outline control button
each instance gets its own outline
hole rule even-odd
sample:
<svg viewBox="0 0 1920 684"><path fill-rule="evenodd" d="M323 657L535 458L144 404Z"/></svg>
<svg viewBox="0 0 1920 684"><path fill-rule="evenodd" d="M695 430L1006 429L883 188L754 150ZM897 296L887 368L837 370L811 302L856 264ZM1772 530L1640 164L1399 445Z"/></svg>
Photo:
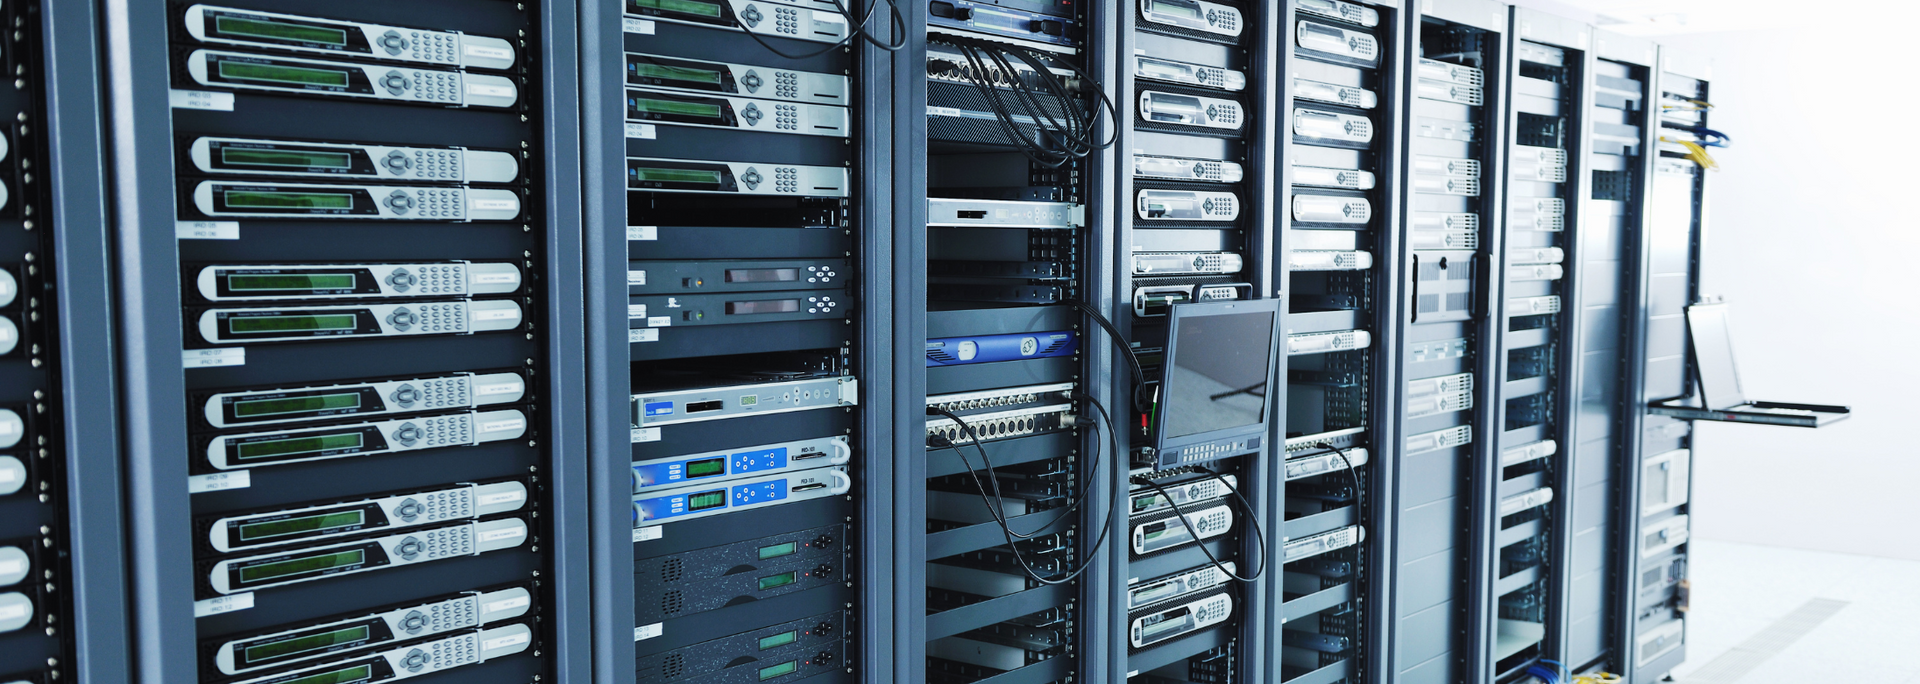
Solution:
<svg viewBox="0 0 1920 684"><path fill-rule="evenodd" d="M836 541L831 535L822 535L813 540L811 545L816 548L823 549L830 548Z"/></svg>
<svg viewBox="0 0 1920 684"><path fill-rule="evenodd" d="M394 175L405 175L413 166L413 162L411 158L404 153L398 150L392 150L384 157L383 162Z"/></svg>
<svg viewBox="0 0 1920 684"><path fill-rule="evenodd" d="M764 15L758 10L756 6L750 4L741 15L749 27L756 27L758 23L764 19Z"/></svg>
<svg viewBox="0 0 1920 684"><path fill-rule="evenodd" d="M410 447L424 438L425 434L420 428L411 422L404 423L392 433L392 439L404 446Z"/></svg>
<svg viewBox="0 0 1920 684"><path fill-rule="evenodd" d="M19 459L12 456L0 456L0 496L9 495L19 491L25 486L27 479L27 473L24 465Z"/></svg>
<svg viewBox="0 0 1920 684"><path fill-rule="evenodd" d="M10 409L0 409L0 448L10 448L19 443L23 438L25 425L21 417L14 411Z"/></svg>
<svg viewBox="0 0 1920 684"><path fill-rule="evenodd" d="M814 570L811 574L815 577L824 579L832 576L835 571L834 567L827 565L822 565L814 569Z"/></svg>
<svg viewBox="0 0 1920 684"><path fill-rule="evenodd" d="M403 74L397 71L391 71L382 78L381 83L391 94L396 96L404 94L412 85L411 81Z"/></svg>
<svg viewBox="0 0 1920 684"><path fill-rule="evenodd" d="M395 214L404 215L415 206L415 200L404 191L396 190L386 198L385 203Z"/></svg>
<svg viewBox="0 0 1920 684"><path fill-rule="evenodd" d="M759 184L765 179L754 167L749 167L740 179L747 185L750 190L756 189Z"/></svg>
<svg viewBox="0 0 1920 684"><path fill-rule="evenodd" d="M755 104L749 103L742 111L742 116L747 120L749 125L757 125L758 121L765 116Z"/></svg>
<svg viewBox="0 0 1920 684"><path fill-rule="evenodd" d="M405 306L394 310L386 319L389 324L401 332L405 332L420 322L420 316L410 311Z"/></svg>
<svg viewBox="0 0 1920 684"><path fill-rule="evenodd" d="M826 651L822 651L814 657L813 661L814 665L825 666L831 665L835 659L835 655L831 652Z"/></svg>
<svg viewBox="0 0 1920 684"><path fill-rule="evenodd" d="M15 546L0 547L0 587L15 585L29 576L31 565L29 557L25 551Z"/></svg>
<svg viewBox="0 0 1920 684"><path fill-rule="evenodd" d="M378 42L391 55L398 55L407 48L408 44L407 40L397 32L390 30L381 36Z"/></svg>
<svg viewBox="0 0 1920 684"><path fill-rule="evenodd" d="M399 625L402 630L410 634L416 634L425 629L428 625L430 621L429 617L417 610L412 610L399 621Z"/></svg>
<svg viewBox="0 0 1920 684"><path fill-rule="evenodd" d="M17 348L20 338L18 326L11 318L0 316L0 355L9 354Z"/></svg>
<svg viewBox="0 0 1920 684"><path fill-rule="evenodd" d="M426 513L426 506L411 498L407 498L393 509L392 514L403 521L410 523Z"/></svg>
<svg viewBox="0 0 1920 684"><path fill-rule="evenodd" d="M811 632L817 636L828 636L836 631L836 626L832 623L824 622L817 625Z"/></svg>
<svg viewBox="0 0 1920 684"><path fill-rule="evenodd" d="M414 537L408 536L393 547L393 553L405 560L414 560L426 551L426 544Z"/></svg>
<svg viewBox="0 0 1920 684"><path fill-rule="evenodd" d="M12 272L0 268L0 307L8 306L14 302L18 293L18 282Z"/></svg>
<svg viewBox="0 0 1920 684"><path fill-rule="evenodd" d="M409 384L402 384L388 397L391 401L402 408L411 408L414 404L422 399L422 392Z"/></svg>
<svg viewBox="0 0 1920 684"><path fill-rule="evenodd" d="M385 281L398 292L405 292L418 282L418 278L403 268L396 268Z"/></svg>
<svg viewBox="0 0 1920 684"><path fill-rule="evenodd" d="M750 93L757 92L758 88L765 83L763 80L754 70L749 70L741 80L742 83Z"/></svg>
<svg viewBox="0 0 1920 684"><path fill-rule="evenodd" d="M431 660L431 657L426 651L416 648L411 651L399 661L402 666L411 672L417 672L424 668Z"/></svg>

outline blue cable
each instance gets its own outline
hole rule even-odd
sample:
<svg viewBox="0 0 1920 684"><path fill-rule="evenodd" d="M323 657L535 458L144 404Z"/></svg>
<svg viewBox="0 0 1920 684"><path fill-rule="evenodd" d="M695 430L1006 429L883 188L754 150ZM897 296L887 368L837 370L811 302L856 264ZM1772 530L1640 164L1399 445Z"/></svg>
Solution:
<svg viewBox="0 0 1920 684"><path fill-rule="evenodd" d="M1730 137L1723 133L1701 126L1687 128L1702 138L1696 142L1703 146L1728 148Z"/></svg>

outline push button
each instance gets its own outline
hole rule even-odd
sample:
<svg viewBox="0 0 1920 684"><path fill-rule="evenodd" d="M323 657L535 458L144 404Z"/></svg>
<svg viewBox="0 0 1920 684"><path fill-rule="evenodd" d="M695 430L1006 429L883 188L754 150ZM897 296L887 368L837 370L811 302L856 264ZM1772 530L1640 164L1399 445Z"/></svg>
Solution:
<svg viewBox="0 0 1920 684"><path fill-rule="evenodd" d="M415 206L415 202L414 198L403 191L396 190L385 200L385 204L396 214L404 215Z"/></svg>
<svg viewBox="0 0 1920 684"><path fill-rule="evenodd" d="M380 82L391 94L396 96L404 94L412 85L411 81L399 71L390 71Z"/></svg>
<svg viewBox="0 0 1920 684"><path fill-rule="evenodd" d="M379 44L391 55L397 55L407 48L408 44L407 40L395 31L389 30L379 39Z"/></svg>
<svg viewBox="0 0 1920 684"><path fill-rule="evenodd" d="M410 634L416 634L425 629L430 621L427 615L416 610L410 612L399 621L399 625L402 630Z"/></svg>
<svg viewBox="0 0 1920 684"><path fill-rule="evenodd" d="M393 548L394 554L406 560L413 560L426 551L426 545L414 537L408 536Z"/></svg>
<svg viewBox="0 0 1920 684"><path fill-rule="evenodd" d="M425 437L424 431L410 421L401 425L392 434L392 439L404 446L411 447Z"/></svg>

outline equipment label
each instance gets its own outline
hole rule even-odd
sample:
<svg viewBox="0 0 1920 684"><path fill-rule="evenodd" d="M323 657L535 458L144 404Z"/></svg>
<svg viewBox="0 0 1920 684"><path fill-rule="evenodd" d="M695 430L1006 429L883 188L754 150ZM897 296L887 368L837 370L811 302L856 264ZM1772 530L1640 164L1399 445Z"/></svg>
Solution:
<svg viewBox="0 0 1920 684"><path fill-rule="evenodd" d="M475 83L470 83L465 86L468 94L489 97L514 97L516 93L513 88L506 86L500 86Z"/></svg>
<svg viewBox="0 0 1920 684"><path fill-rule="evenodd" d="M191 476L189 480L189 494L246 488L250 487L250 471L243 470L237 471Z"/></svg>
<svg viewBox="0 0 1920 684"><path fill-rule="evenodd" d="M524 492L516 491L505 492L487 495L478 497L477 504L484 506L519 501L524 498Z"/></svg>
<svg viewBox="0 0 1920 684"><path fill-rule="evenodd" d="M628 33L647 35L655 35L655 22L651 20L640 19L631 17L623 17L623 32Z"/></svg>
<svg viewBox="0 0 1920 684"><path fill-rule="evenodd" d="M661 440L661 428L635 428L630 431L630 443L640 443L655 442Z"/></svg>
<svg viewBox="0 0 1920 684"><path fill-rule="evenodd" d="M667 327L671 326L671 316L662 316L660 317L648 317L645 324L650 327Z"/></svg>
<svg viewBox="0 0 1920 684"><path fill-rule="evenodd" d="M464 45L464 51L466 55L475 57L499 59L510 59L514 56L511 49L484 46L478 45Z"/></svg>
<svg viewBox="0 0 1920 684"><path fill-rule="evenodd" d="M933 106L927 106L926 113L931 116L962 117L963 115L962 111L956 108Z"/></svg>
<svg viewBox="0 0 1920 684"><path fill-rule="evenodd" d="M220 597L196 601L194 605L194 614L197 618L248 609L254 607L254 596L252 592Z"/></svg>
<svg viewBox="0 0 1920 684"><path fill-rule="evenodd" d="M474 199L471 203L475 210L488 211L510 211L518 208L518 202L514 200L500 199Z"/></svg>
<svg viewBox="0 0 1920 684"><path fill-rule="evenodd" d="M632 538L634 542L641 542L655 540L663 538L664 534L664 527L659 525L637 528L633 531Z"/></svg>
<svg viewBox="0 0 1920 684"><path fill-rule="evenodd" d="M531 640L531 635L527 633L521 633L483 641L481 645L483 651L488 651L510 646L526 643Z"/></svg>
<svg viewBox="0 0 1920 684"><path fill-rule="evenodd" d="M517 430L523 428L525 424L525 419L515 418L513 419L487 422L480 425L479 431L483 433Z"/></svg>
<svg viewBox="0 0 1920 684"><path fill-rule="evenodd" d="M496 612L529 606L532 600L526 596L490 602L483 606L483 611L488 612Z"/></svg>
<svg viewBox="0 0 1920 684"><path fill-rule="evenodd" d="M234 221L176 221L176 239L202 239L235 240L239 239L239 223Z"/></svg>
<svg viewBox="0 0 1920 684"><path fill-rule="evenodd" d="M525 535L525 529L521 527L511 527L486 532L478 534L477 541L482 543L518 537Z"/></svg>
<svg viewBox="0 0 1920 684"><path fill-rule="evenodd" d="M647 305L641 304L630 304L628 307L628 315L630 320L639 319L643 319L647 317Z"/></svg>
<svg viewBox="0 0 1920 684"><path fill-rule="evenodd" d="M647 275L646 271L630 271L627 272L627 283L630 285L643 285L647 284Z"/></svg>
<svg viewBox="0 0 1920 684"><path fill-rule="evenodd" d="M224 92L181 90L170 90L170 105L174 108L180 108L219 111L234 111L234 93Z"/></svg>
<svg viewBox="0 0 1920 684"><path fill-rule="evenodd" d="M653 623L653 624L636 627L634 631L635 641L639 641L657 637L663 635L663 623Z"/></svg>
<svg viewBox="0 0 1920 684"><path fill-rule="evenodd" d="M629 329L629 343L656 342L659 340L659 330L652 328Z"/></svg>
<svg viewBox="0 0 1920 684"><path fill-rule="evenodd" d="M244 347L234 348L187 350L183 350L183 367L188 368L201 368L246 365L246 351Z"/></svg>
<svg viewBox="0 0 1920 684"><path fill-rule="evenodd" d="M627 239L630 241L653 241L657 240L657 226L629 226L627 229Z"/></svg>
<svg viewBox="0 0 1920 684"><path fill-rule="evenodd" d="M628 123L625 126L625 137L632 139L656 139L656 128L654 124Z"/></svg>

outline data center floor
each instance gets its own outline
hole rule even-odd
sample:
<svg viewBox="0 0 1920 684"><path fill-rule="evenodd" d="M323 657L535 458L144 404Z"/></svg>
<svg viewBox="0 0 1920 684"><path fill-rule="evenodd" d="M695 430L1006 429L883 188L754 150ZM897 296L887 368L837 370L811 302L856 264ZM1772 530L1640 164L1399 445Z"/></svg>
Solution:
<svg viewBox="0 0 1920 684"><path fill-rule="evenodd" d="M1689 659L1672 673L1680 684L1805 684L1809 682L1847 682L1920 683L1920 669L1913 665L1920 640L1920 561L1915 561L1697 539L1691 542L1693 592L1688 633Z"/></svg>

